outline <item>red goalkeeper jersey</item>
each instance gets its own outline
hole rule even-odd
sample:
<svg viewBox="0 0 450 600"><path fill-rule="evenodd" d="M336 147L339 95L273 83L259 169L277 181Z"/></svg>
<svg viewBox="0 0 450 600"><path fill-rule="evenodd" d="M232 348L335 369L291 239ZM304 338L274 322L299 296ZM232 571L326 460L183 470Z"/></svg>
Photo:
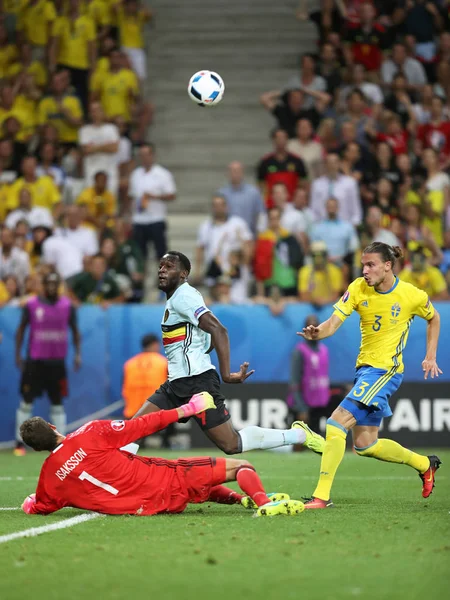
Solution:
<svg viewBox="0 0 450 600"><path fill-rule="evenodd" d="M33 508L32 513L47 514L68 506L110 514L154 514L167 511L178 512L184 509L188 500L183 488L183 477L177 462L154 458L140 457L118 449L122 446L160 430L179 420L177 409L149 414L130 421L91 421L71 434L48 456L42 467L36 493L36 503Z"/></svg>

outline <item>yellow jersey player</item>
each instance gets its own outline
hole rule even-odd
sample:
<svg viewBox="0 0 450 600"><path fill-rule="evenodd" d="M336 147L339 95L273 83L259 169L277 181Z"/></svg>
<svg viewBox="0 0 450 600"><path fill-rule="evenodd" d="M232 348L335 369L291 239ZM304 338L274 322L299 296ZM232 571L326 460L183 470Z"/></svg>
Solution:
<svg viewBox="0 0 450 600"><path fill-rule="evenodd" d="M330 318L318 326L309 325L299 335L309 340L319 340L332 336L354 310L360 315L361 344L356 364L356 374L353 388L327 421L325 446L322 457L319 481L312 497L305 504L306 509L330 508L334 506L330 498L332 484L338 468L344 456L348 431L352 430L354 446L358 455L375 458L382 461L409 465L418 472L423 484L422 495L425 499L432 493L436 471L441 463L437 456L423 456L409 450L391 440L377 438L382 418L392 416L388 398L401 386L404 368L402 357L412 322L416 315L428 321L426 355L422 365L425 379L437 377L442 372L437 365L436 356L440 326L440 318L425 292L398 279L393 272L395 261L402 256L402 249L375 241L365 249L362 256L363 276L352 282L342 297L334 306L334 312Z"/></svg>

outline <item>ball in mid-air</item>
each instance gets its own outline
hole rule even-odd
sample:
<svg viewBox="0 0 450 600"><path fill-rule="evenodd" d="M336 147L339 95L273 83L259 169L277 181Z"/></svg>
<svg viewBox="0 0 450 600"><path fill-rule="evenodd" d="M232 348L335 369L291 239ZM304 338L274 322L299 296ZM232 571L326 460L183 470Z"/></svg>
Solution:
<svg viewBox="0 0 450 600"><path fill-rule="evenodd" d="M216 73L212 71L204 70L196 73L190 79L188 87L188 93L191 99L199 106L206 107L217 105L222 99L225 88L222 78Z"/></svg>

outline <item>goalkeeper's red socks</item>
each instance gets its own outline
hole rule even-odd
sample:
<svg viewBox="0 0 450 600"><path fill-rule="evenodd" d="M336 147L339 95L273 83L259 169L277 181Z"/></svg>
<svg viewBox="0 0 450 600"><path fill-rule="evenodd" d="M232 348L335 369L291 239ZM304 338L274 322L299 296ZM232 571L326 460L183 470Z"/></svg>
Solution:
<svg viewBox="0 0 450 600"><path fill-rule="evenodd" d="M271 502L267 495L260 479L253 467L249 466L243 466L237 469L236 480L241 489L253 500L258 507Z"/></svg>
<svg viewBox="0 0 450 600"><path fill-rule="evenodd" d="M221 485L218 485L211 488L210 493L208 500L212 502L224 504L240 504L243 495L225 486Z"/></svg>

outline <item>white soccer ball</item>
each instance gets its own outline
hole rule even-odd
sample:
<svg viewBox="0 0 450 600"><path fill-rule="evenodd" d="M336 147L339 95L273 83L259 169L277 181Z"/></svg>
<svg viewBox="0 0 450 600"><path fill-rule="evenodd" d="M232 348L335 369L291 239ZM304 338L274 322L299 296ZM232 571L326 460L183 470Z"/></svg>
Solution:
<svg viewBox="0 0 450 600"><path fill-rule="evenodd" d="M196 73L190 79L188 87L188 93L191 99L198 105L203 107L216 106L222 99L225 88L222 78L216 73L212 71L204 70Z"/></svg>

